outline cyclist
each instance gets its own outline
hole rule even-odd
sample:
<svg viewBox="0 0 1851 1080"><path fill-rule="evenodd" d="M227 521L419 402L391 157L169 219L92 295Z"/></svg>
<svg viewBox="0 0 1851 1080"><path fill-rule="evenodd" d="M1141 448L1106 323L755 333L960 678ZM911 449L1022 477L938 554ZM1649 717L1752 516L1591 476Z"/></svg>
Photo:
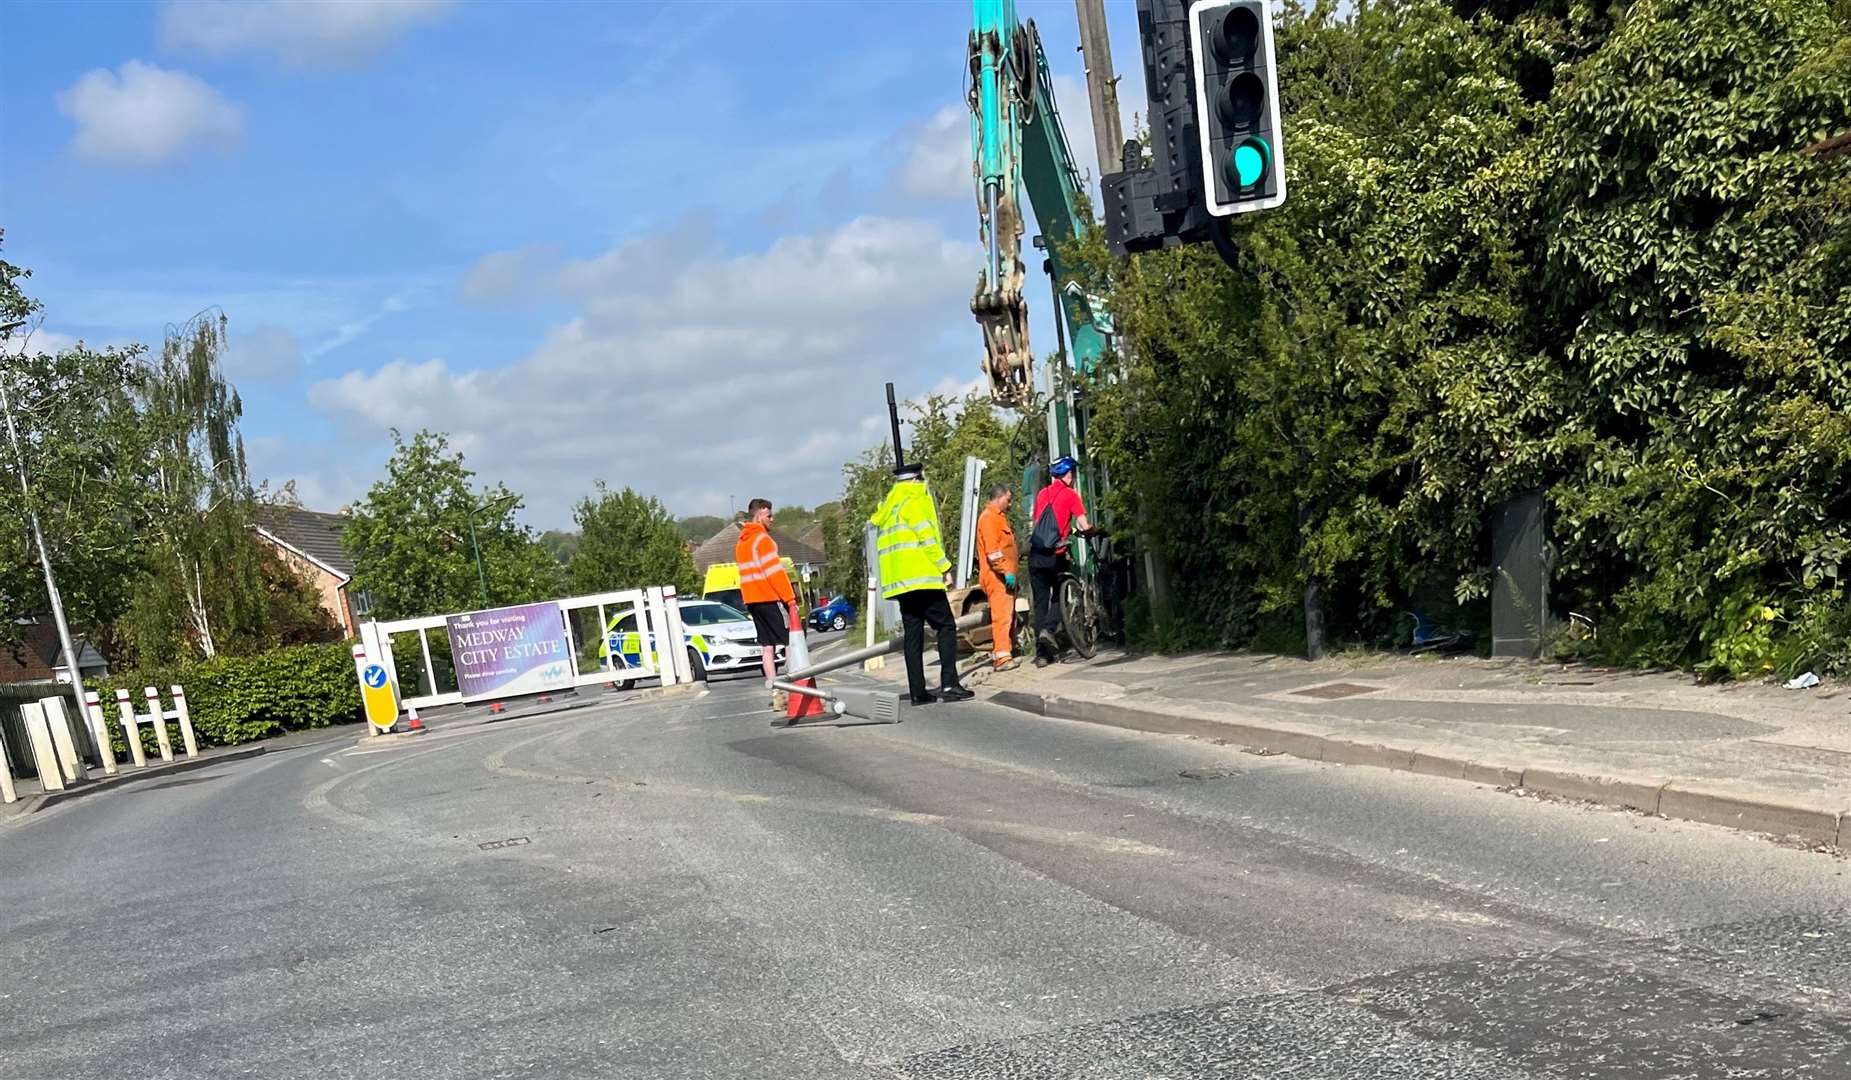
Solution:
<svg viewBox="0 0 1851 1080"><path fill-rule="evenodd" d="M1037 495L1033 508L1029 560L1029 573L1036 619L1037 637L1036 665L1044 668L1059 658L1061 646L1055 632L1061 623L1058 578L1070 567L1069 542L1075 526L1083 533L1092 531L1083 502L1074 486L1077 479L1076 464L1070 456L1062 456L1049 466L1050 481Z"/></svg>

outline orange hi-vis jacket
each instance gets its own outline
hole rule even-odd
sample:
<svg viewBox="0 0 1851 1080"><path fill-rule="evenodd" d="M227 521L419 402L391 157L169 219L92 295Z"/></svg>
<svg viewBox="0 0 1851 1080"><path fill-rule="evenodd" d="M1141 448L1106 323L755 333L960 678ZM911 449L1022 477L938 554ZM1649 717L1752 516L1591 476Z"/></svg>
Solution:
<svg viewBox="0 0 1851 1080"><path fill-rule="evenodd" d="M743 526L735 548L735 561L738 567L741 598L744 603L772 602L795 603L795 595L788 576L783 568L776 545L765 526L756 522L746 522Z"/></svg>
<svg viewBox="0 0 1851 1080"><path fill-rule="evenodd" d="M1018 556L1014 534L1006 516L987 505L979 516L977 526L977 539L979 555L980 580L993 577L1000 581L1004 575L1016 573Z"/></svg>

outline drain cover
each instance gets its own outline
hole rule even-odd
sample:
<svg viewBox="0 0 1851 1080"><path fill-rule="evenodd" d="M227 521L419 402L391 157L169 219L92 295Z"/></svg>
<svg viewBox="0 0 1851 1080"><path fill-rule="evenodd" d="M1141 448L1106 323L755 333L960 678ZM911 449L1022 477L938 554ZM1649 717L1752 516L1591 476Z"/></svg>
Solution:
<svg viewBox="0 0 1851 1080"><path fill-rule="evenodd" d="M481 843L477 846L483 850L494 850L526 845L531 841L526 837L514 837L505 839Z"/></svg>
<svg viewBox="0 0 1851 1080"><path fill-rule="evenodd" d="M1310 687L1289 692L1294 696L1301 696L1324 700L1330 700L1379 691L1381 687L1352 683L1339 682Z"/></svg>

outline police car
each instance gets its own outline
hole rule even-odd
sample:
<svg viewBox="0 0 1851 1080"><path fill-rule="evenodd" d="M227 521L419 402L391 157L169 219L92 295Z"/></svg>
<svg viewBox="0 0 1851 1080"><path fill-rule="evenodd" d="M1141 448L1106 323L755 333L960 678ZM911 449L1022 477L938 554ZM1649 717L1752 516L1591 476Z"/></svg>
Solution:
<svg viewBox="0 0 1851 1080"><path fill-rule="evenodd" d="M695 680L705 680L709 672L757 671L761 666L761 649L751 617L729 605L706 599L691 599L677 601L683 628L683 641ZM617 671L656 665L654 635L639 629L637 612L631 611L613 618L606 629L599 659L610 658ZM630 689L639 679L619 677L616 681L622 689ZM784 651L781 646L776 649L776 658L782 663Z"/></svg>

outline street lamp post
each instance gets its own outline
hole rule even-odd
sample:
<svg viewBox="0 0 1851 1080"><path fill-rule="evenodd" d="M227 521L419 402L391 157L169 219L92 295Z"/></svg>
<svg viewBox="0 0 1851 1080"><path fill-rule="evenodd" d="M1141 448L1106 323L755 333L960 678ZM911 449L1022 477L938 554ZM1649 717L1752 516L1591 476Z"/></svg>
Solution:
<svg viewBox="0 0 1851 1080"><path fill-rule="evenodd" d="M478 506L472 501L468 510L468 520L470 540L478 577L481 604L485 610L489 605L489 601L484 568L480 552L475 525L475 516L479 511L484 513L517 498L511 494L492 501L486 505Z"/></svg>
<svg viewBox="0 0 1851 1080"><path fill-rule="evenodd" d="M0 412L4 412L10 442L13 450L30 529L40 560L54 623L70 674L77 714L83 721L80 728L96 737L90 717L86 709L86 695L81 676L81 659L74 648L38 515L32 505L23 452L12 413L4 379L0 377ZM0 339L8 338L13 330L24 324L22 320L0 325Z"/></svg>

